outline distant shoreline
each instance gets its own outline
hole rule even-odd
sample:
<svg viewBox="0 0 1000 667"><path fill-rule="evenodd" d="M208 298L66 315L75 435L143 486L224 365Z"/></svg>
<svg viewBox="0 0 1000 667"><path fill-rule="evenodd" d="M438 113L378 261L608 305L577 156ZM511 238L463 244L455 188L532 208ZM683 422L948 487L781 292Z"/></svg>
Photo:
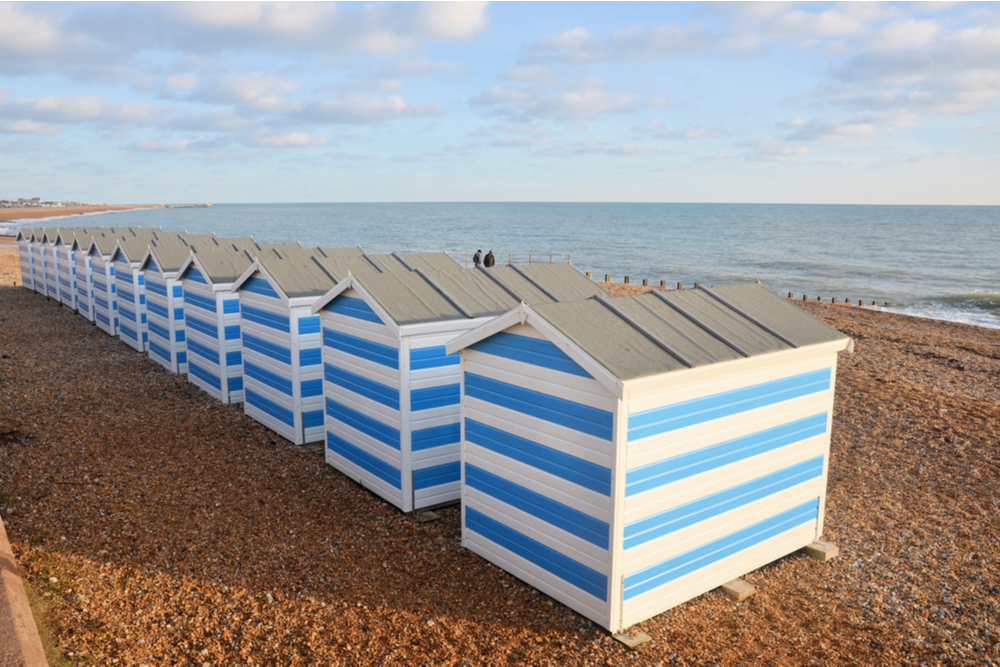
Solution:
<svg viewBox="0 0 1000 667"><path fill-rule="evenodd" d="M164 205L98 205L94 206L39 207L0 208L0 223L50 218L60 218L86 214L152 208L162 208Z"/></svg>

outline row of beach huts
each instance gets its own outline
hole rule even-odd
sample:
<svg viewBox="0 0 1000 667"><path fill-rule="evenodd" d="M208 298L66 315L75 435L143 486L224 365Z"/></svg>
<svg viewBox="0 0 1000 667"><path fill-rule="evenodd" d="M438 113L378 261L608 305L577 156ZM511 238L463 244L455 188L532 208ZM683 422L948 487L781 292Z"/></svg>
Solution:
<svg viewBox="0 0 1000 667"><path fill-rule="evenodd" d="M757 284L612 297L568 263L464 269L445 253L367 254L359 247L324 248L140 228L20 229L18 237L23 285L60 303L222 402L243 403L246 414L295 444L325 442L325 461L405 512L462 501L462 545L615 633L810 544L822 535L837 352L851 348L850 339Z"/></svg>

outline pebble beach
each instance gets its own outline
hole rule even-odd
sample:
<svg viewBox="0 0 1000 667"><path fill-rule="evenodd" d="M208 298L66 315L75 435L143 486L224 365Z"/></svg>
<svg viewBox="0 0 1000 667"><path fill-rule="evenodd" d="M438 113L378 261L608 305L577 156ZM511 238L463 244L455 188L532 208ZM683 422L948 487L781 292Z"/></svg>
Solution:
<svg viewBox="0 0 1000 667"><path fill-rule="evenodd" d="M737 604L717 589L634 627L653 639L631 652L597 626L461 547L459 506L438 509L440 520L425 524L385 503L324 463L321 446L295 447L244 415L241 405L223 405L55 302L19 286L17 246L0 245L0 510L23 578L41 600L43 621L60 664L114 665L355 664L499 665L1000 664L1000 330L892 314L873 309L797 303L855 340L854 354L840 353L824 538L840 548L840 557L823 564L796 553L744 576L758 592Z"/></svg>

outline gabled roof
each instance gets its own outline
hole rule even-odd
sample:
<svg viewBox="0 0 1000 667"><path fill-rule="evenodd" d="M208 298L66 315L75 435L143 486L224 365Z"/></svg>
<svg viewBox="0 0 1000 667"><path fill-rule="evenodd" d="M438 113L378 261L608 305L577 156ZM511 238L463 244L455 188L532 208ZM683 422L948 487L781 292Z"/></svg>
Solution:
<svg viewBox="0 0 1000 667"><path fill-rule="evenodd" d="M327 258L336 259L354 257L359 257L365 254L363 250L360 246L336 247L320 247L316 248L320 256Z"/></svg>
<svg viewBox="0 0 1000 667"><path fill-rule="evenodd" d="M129 262L139 262L144 258L147 251L156 235L157 230L142 228L128 228L118 239L118 248ZM117 251L112 254L117 258Z"/></svg>
<svg viewBox="0 0 1000 667"><path fill-rule="evenodd" d="M368 294L397 325L403 325L491 316L506 312L517 305L518 301L486 276L476 272L459 269L447 271L426 271L419 269L403 272L370 273L352 276L351 285ZM317 312L344 291L347 287L327 293L312 309Z"/></svg>
<svg viewBox="0 0 1000 667"><path fill-rule="evenodd" d="M109 229L95 233L92 237L92 242L89 251L92 255L95 250L101 255L106 256L113 254L116 248L119 237L114 231Z"/></svg>
<svg viewBox="0 0 1000 667"><path fill-rule="evenodd" d="M359 276L377 275L379 273L365 255L345 255L322 256L314 255L312 260L319 264L333 278L339 283L350 275Z"/></svg>
<svg viewBox="0 0 1000 667"><path fill-rule="evenodd" d="M523 307L526 314L507 313L514 321L539 317L617 380L622 382L769 353L842 340L847 348L851 341L843 334L758 284L725 287L671 292L652 292L626 297L598 296L581 301L552 303ZM449 353L468 346L497 332L482 327L448 344Z"/></svg>
<svg viewBox="0 0 1000 667"><path fill-rule="evenodd" d="M585 299L598 294L607 294L603 289L570 264L538 264L515 266L498 266L488 269L480 266L479 270L500 280L521 300L533 304L549 303L556 301L572 301Z"/></svg>
<svg viewBox="0 0 1000 667"><path fill-rule="evenodd" d="M403 272L418 269L429 270L448 270L460 268L460 265L456 262L445 252L435 253L399 253L368 255L369 259L384 272Z"/></svg>
<svg viewBox="0 0 1000 667"><path fill-rule="evenodd" d="M273 279L284 294L289 298L320 296L336 284L335 280L329 276L311 256L298 256L285 259L279 259L275 257L258 258L256 263L264 268L267 274Z"/></svg>
<svg viewBox="0 0 1000 667"><path fill-rule="evenodd" d="M259 252L260 248L251 235L244 237L217 237L215 240L219 250L244 250L252 253ZM203 251L199 248L199 252Z"/></svg>
<svg viewBox="0 0 1000 667"><path fill-rule="evenodd" d="M258 244L260 250L259 259L263 259L266 257L276 257L282 259L287 259L293 257L308 257L315 253L315 249L304 249L299 242L293 243L272 243Z"/></svg>
<svg viewBox="0 0 1000 667"><path fill-rule="evenodd" d="M143 257L141 268L145 268L151 258L155 261L160 272L165 273L177 272L192 253L192 247L184 243L180 238L166 235L156 239L152 239Z"/></svg>
<svg viewBox="0 0 1000 667"><path fill-rule="evenodd" d="M227 248L227 244L223 243L219 248L205 252L190 254L179 271L181 278L190 266L196 266L205 278L212 284L225 284L235 282L255 261L252 255L244 250L235 251Z"/></svg>

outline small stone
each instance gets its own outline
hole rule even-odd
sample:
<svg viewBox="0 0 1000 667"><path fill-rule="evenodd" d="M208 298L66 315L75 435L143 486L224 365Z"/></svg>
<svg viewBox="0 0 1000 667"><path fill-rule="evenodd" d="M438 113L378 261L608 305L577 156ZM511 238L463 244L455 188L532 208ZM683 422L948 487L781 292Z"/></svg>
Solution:
<svg viewBox="0 0 1000 667"><path fill-rule="evenodd" d="M806 554L810 557L821 562L830 560L839 556L839 548L831 543L817 541L805 547Z"/></svg>
<svg viewBox="0 0 1000 667"><path fill-rule="evenodd" d="M646 633L640 630L635 630L631 632L620 632L612 635L613 639L621 643L629 649L632 650L645 643L651 641L652 638Z"/></svg>
<svg viewBox="0 0 1000 667"><path fill-rule="evenodd" d="M753 595L756 591L754 586L741 579L735 579L725 584L721 587L724 593L731 599L737 602L741 602Z"/></svg>
<svg viewBox="0 0 1000 667"><path fill-rule="evenodd" d="M271 604L273 603L273 598L271 593L267 593L265 596L267 600L268 603Z"/></svg>
<svg viewBox="0 0 1000 667"><path fill-rule="evenodd" d="M416 515L418 522L423 523L430 523L438 520L441 518L440 515L435 512L427 510L429 511L423 511Z"/></svg>
<svg viewBox="0 0 1000 667"><path fill-rule="evenodd" d="M50 577L48 580L50 584L56 584L58 583L58 579L55 577Z"/></svg>

